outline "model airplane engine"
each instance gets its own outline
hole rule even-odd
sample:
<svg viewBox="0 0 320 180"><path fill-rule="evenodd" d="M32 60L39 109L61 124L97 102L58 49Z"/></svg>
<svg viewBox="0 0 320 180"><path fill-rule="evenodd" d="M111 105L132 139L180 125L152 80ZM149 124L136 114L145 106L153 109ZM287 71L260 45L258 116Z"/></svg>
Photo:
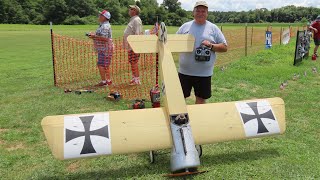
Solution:
<svg viewBox="0 0 320 180"><path fill-rule="evenodd" d="M189 171L189 169L196 168L200 166L200 162L199 155L195 147L195 145L190 125L188 115L186 114L181 114L179 115L175 115L171 116L171 118L170 125L172 134L173 142L173 146L171 154L171 172L175 172L180 170Z"/></svg>

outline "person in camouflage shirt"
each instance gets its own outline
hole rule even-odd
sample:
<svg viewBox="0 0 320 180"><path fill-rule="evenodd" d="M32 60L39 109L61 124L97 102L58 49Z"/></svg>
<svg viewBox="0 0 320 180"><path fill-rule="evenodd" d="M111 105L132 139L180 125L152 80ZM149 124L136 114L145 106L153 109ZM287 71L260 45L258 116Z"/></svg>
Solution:
<svg viewBox="0 0 320 180"><path fill-rule="evenodd" d="M111 61L113 52L112 31L111 26L109 22L111 15L109 11L103 10L99 15L99 19L100 24L98 28L95 33L89 33L88 36L94 40L94 45L96 50L98 54L98 58L97 65L100 73L101 81L97 84L94 86L107 86L112 84L112 82L110 76L110 68L109 68Z"/></svg>

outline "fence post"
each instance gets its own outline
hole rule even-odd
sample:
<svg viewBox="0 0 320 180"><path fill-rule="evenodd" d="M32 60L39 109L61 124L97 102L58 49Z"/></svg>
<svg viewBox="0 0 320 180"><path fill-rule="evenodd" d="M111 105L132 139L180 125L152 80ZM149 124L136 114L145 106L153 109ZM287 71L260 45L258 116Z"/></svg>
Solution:
<svg viewBox="0 0 320 180"><path fill-rule="evenodd" d="M282 36L283 28L281 26L280 33L280 46L282 43Z"/></svg>
<svg viewBox="0 0 320 180"><path fill-rule="evenodd" d="M247 22L245 25L245 56L247 56Z"/></svg>
<svg viewBox="0 0 320 180"><path fill-rule="evenodd" d="M252 26L251 39L251 48L253 45L253 26Z"/></svg>
<svg viewBox="0 0 320 180"><path fill-rule="evenodd" d="M51 44L52 56L53 68L54 82L54 86L56 86L56 78L55 67L55 63L54 48L54 42L53 31L52 22L50 22L50 26L51 40Z"/></svg>

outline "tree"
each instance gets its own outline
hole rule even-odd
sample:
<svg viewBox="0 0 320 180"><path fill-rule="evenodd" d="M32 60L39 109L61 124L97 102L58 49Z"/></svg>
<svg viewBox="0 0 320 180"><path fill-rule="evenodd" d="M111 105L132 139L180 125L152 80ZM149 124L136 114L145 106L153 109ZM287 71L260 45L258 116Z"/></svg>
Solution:
<svg viewBox="0 0 320 180"><path fill-rule="evenodd" d="M181 3L177 0L164 0L162 4L163 7L167 10L168 10L169 13L174 13L179 9L181 9Z"/></svg>
<svg viewBox="0 0 320 180"><path fill-rule="evenodd" d="M161 6L157 8L155 13L156 17L156 18L158 18L159 23L160 22L162 21L166 21L168 19L167 17L168 15L166 9L162 6ZM157 20L157 19L156 19L155 21Z"/></svg>
<svg viewBox="0 0 320 180"><path fill-rule="evenodd" d="M44 0L41 2L43 9L43 13L45 20L44 20L45 22L43 23L48 23L51 21L55 24L60 24L64 21L68 14L67 12L68 8L65 1L63 0L54 0L46 1L48 0Z"/></svg>
<svg viewBox="0 0 320 180"><path fill-rule="evenodd" d="M157 13L157 9L159 8L158 4L156 0L139 0L141 1L137 1L140 5L139 7L141 8L141 12L140 16L143 22L143 24L154 24L156 22L158 14Z"/></svg>
<svg viewBox="0 0 320 180"><path fill-rule="evenodd" d="M207 19L209 20L207 21L214 22L215 22L216 18L215 15L211 14L209 14Z"/></svg>
<svg viewBox="0 0 320 180"><path fill-rule="evenodd" d="M40 0L15 0L19 3L23 10L23 13L28 16L28 23L34 23L34 20L38 17L42 16L43 17L41 14L42 14L42 11L39 11L38 4L39 6Z"/></svg>
<svg viewBox="0 0 320 180"><path fill-rule="evenodd" d="M137 3L140 2L140 5L142 6L138 6L142 9L145 10L152 8L153 9L157 9L158 7L158 5L157 0L141 0L139 1L137 1Z"/></svg>
<svg viewBox="0 0 320 180"><path fill-rule="evenodd" d="M83 17L91 15L95 13L97 13L95 5L93 1L91 0L65 0L66 4L68 7L68 16L74 16Z"/></svg>
<svg viewBox="0 0 320 180"><path fill-rule="evenodd" d="M48 0L0 0L0 23L8 23L25 24L29 23L38 24L46 24L50 21L52 21L56 24L95 24L96 22L98 11L107 10L111 12L111 23L116 24L125 24L129 21L128 6L132 4L137 4L142 11L140 16L144 24L154 24L157 20L166 22L169 25L173 25L177 26L193 18L192 15L192 11L186 11L181 8L181 3L177 0L164 0L162 4L159 6L156 0L142 0L138 1L132 0ZM320 13L320 8L310 7L298 7L292 5L270 10L263 8L254 10L238 12L233 11L227 12L218 12L220 11L209 12L208 20L217 23L229 22L236 23L243 23L247 22L251 23L262 22L285 22L287 23L313 21Z"/></svg>
<svg viewBox="0 0 320 180"><path fill-rule="evenodd" d="M25 14L21 5L15 0L4 0L0 1L0 23L19 24L25 24L29 23L28 15Z"/></svg>
<svg viewBox="0 0 320 180"><path fill-rule="evenodd" d="M166 23L166 25L171 26L181 26L185 21L185 20L181 18L181 17L174 13L168 13L168 19Z"/></svg>
<svg viewBox="0 0 320 180"><path fill-rule="evenodd" d="M107 10L111 13L111 17L110 22L114 24L122 24L126 21L121 12L124 12L122 11L121 10L120 4L119 0L106 0L106 3L104 8L102 8ZM125 7L127 13L128 12L127 9L129 8Z"/></svg>

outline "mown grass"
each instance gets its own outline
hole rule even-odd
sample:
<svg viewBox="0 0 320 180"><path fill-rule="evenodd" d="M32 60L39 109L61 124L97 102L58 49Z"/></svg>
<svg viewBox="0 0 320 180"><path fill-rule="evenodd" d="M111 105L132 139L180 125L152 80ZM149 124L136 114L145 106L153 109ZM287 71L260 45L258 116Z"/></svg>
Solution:
<svg viewBox="0 0 320 180"><path fill-rule="evenodd" d="M162 155L156 156L156 164L149 164L148 153L130 154L79 160L61 161L54 159L47 145L40 123L43 117L50 115L81 113L127 109L128 101L112 102L106 101L102 94L84 94L80 96L73 94L66 94L60 89L53 86L53 81L50 42L50 35L47 26L34 26L27 28L23 25L0 25L0 79L0 171L0 179L164 179L162 175L170 171L170 156L167 150L161 151ZM288 46L275 46L271 49L261 51L257 54L239 60L228 65L223 72L217 66L212 82L213 97L208 102L217 102L234 101L257 98L279 97L283 98L286 104L286 110L287 132L282 136L205 145L202 159L202 169L210 171L194 177L195 179L320 179L320 156L319 152L320 124L320 106L319 101L320 75L311 71L312 66L320 69L319 61L306 60L298 67L293 66L294 39ZM68 34L82 33L88 30L97 28L94 26L60 26L54 28ZM290 83L283 91L279 89L280 83L286 80ZM123 31L124 27L119 26L114 32L120 35ZM300 74L300 79L293 81L292 77L294 73ZM195 99L189 98L186 103L192 104ZM175 33L176 27L170 28L171 33Z"/></svg>

